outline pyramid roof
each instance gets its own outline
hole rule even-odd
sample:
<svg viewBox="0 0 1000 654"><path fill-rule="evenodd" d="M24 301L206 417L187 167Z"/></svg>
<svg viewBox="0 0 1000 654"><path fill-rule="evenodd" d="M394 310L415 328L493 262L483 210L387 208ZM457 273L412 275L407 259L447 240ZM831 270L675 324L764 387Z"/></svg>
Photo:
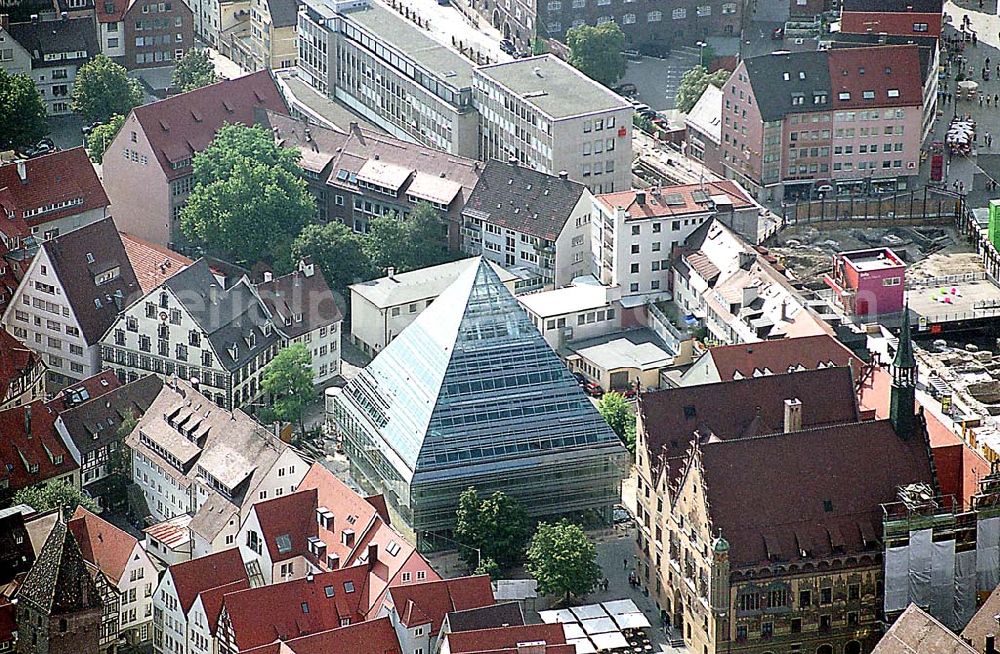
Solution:
<svg viewBox="0 0 1000 654"><path fill-rule="evenodd" d="M364 409L358 413L371 421L382 442L376 443L401 477L409 482L442 480L476 473L472 468L518 467L537 464L545 456L592 458L600 447L621 449L620 442L578 386L568 369L544 340L528 316L485 259L470 266L345 388L344 400Z"/></svg>
<svg viewBox="0 0 1000 654"><path fill-rule="evenodd" d="M55 524L25 580L19 594L20 600L32 603L45 614L51 615L71 613L102 606L95 583L88 571L77 540L60 519Z"/></svg>

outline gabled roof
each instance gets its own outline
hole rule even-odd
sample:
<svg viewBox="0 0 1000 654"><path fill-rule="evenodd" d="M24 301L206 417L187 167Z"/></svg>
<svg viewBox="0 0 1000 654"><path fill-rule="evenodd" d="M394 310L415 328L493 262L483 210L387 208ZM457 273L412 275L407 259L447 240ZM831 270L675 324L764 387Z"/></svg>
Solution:
<svg viewBox="0 0 1000 654"><path fill-rule="evenodd" d="M272 562L278 562L304 555L308 552L308 538L316 536L318 528L316 512L317 506L317 490L300 488L295 492L255 503L252 509L256 514L262 537Z"/></svg>
<svg viewBox="0 0 1000 654"><path fill-rule="evenodd" d="M62 389L53 397L44 403L47 408L60 415L65 411L82 403L102 396L122 386L116 374L111 370L105 370Z"/></svg>
<svg viewBox="0 0 1000 654"><path fill-rule="evenodd" d="M712 440L701 445L701 466L712 529L730 543L729 558L733 569L776 561L789 561L882 551L882 504L897 502L899 487L921 482L936 488L928 442L923 429L906 441L896 434L889 420L850 423L765 436ZM830 389L817 389L816 393L834 394Z"/></svg>
<svg viewBox="0 0 1000 654"><path fill-rule="evenodd" d="M763 122L780 121L786 114L813 111L828 111L833 105L829 96L831 83L826 53L822 51L783 52L748 58L744 62L748 76ZM814 99L816 92L826 96L824 101L816 103ZM801 105L793 104L793 97L804 97Z"/></svg>
<svg viewBox="0 0 1000 654"><path fill-rule="evenodd" d="M226 594L223 600L223 608L228 618L236 645L242 651L279 640L289 640L339 627L345 619L352 623L364 621L367 615L369 602L368 566L361 565L316 574L295 580Z"/></svg>
<svg viewBox="0 0 1000 654"><path fill-rule="evenodd" d="M119 312L142 292L119 235L111 218L106 218L44 242L42 248L48 256L55 276L59 279L65 294L65 299L71 306L86 343L90 345L97 343L118 317ZM96 280L101 274L112 273L116 268L117 276L99 285Z"/></svg>
<svg viewBox="0 0 1000 654"><path fill-rule="evenodd" d="M855 377L860 378L864 362L833 336L817 335L753 343L711 347L703 355L712 361L721 381L725 381L768 374L778 374L795 371L800 368L809 369L834 366L853 366ZM698 379L692 379L692 383L698 383Z"/></svg>
<svg viewBox="0 0 1000 654"><path fill-rule="evenodd" d="M190 165L174 169L170 164L188 159L208 146L217 132L225 123L253 125L255 108L262 107L283 114L288 113L284 102L269 72L265 70L231 80L226 80L133 109L133 113L140 124L167 179L171 180L191 174Z"/></svg>
<svg viewBox="0 0 1000 654"><path fill-rule="evenodd" d="M997 616L1000 615L1000 587L992 591L962 631L961 638L969 641L974 652L985 652L986 636L991 635L996 635L1000 629ZM911 604L907 612L914 608ZM883 652L883 654L895 654L890 652ZM957 650L963 654L965 650Z"/></svg>
<svg viewBox="0 0 1000 654"><path fill-rule="evenodd" d="M95 11L98 23L111 23L123 20L125 13L130 5L132 0L95 0Z"/></svg>
<svg viewBox="0 0 1000 654"><path fill-rule="evenodd" d="M281 642L275 642L242 651L242 654L329 654L333 652L349 652L353 654L402 654L395 629L388 617L384 617Z"/></svg>
<svg viewBox="0 0 1000 654"><path fill-rule="evenodd" d="M734 209L741 209L755 206L755 202L731 179L693 184L666 186L657 189L639 190L629 190L598 195L596 200L611 211L618 208L624 209L632 220L655 218L669 218L714 212L717 204L728 203Z"/></svg>
<svg viewBox="0 0 1000 654"><path fill-rule="evenodd" d="M178 272L185 267L189 266L193 261L187 257L158 244L147 241L121 231L120 235L128 258L132 266L143 293L147 293Z"/></svg>
<svg viewBox="0 0 1000 654"><path fill-rule="evenodd" d="M67 526L76 538L84 559L95 566L115 584L119 583L138 543L136 538L84 508L81 506L77 508Z"/></svg>
<svg viewBox="0 0 1000 654"><path fill-rule="evenodd" d="M910 604L886 632L872 651L872 654L975 654L985 650L972 647L928 613L915 604ZM996 619L990 614L994 632L996 629Z"/></svg>
<svg viewBox="0 0 1000 654"><path fill-rule="evenodd" d="M211 589L238 581L249 581L238 547L226 550L173 565L168 567L182 611L187 614L198 594Z"/></svg>
<svg viewBox="0 0 1000 654"><path fill-rule="evenodd" d="M862 109L872 107L888 107L921 106L923 102L923 93L919 49L917 45L906 45L890 46L886 45L874 47L840 48L827 50L831 91L831 108L835 110L846 109Z"/></svg>
<svg viewBox="0 0 1000 654"><path fill-rule="evenodd" d="M24 182L19 176L17 163L11 163L0 166L0 204L9 212L13 212L15 217L11 222L6 221L2 231L24 238L31 234L30 227L93 210L107 207L110 202L98 177L83 147L77 147L26 160L23 164L25 175ZM53 209L25 217L25 212L37 210L51 205ZM67 206L55 208L63 203Z"/></svg>
<svg viewBox="0 0 1000 654"><path fill-rule="evenodd" d="M28 405L0 411L0 464L0 481L5 481L9 489L16 490L45 481L70 472L78 468L54 426L56 414L38 400Z"/></svg>
<svg viewBox="0 0 1000 654"><path fill-rule="evenodd" d="M273 329L264 304L248 281L241 279L227 288L223 288L212 272L207 261L202 258L167 279L162 286L170 291L198 325L209 341L221 365L231 371L239 369L246 363L268 349L280 339L278 333ZM150 301L158 300L158 291L153 290ZM251 346L246 340L252 337Z"/></svg>
<svg viewBox="0 0 1000 654"><path fill-rule="evenodd" d="M343 316L323 275L311 262L304 262L298 269L286 275L262 283L257 286L257 292L272 316L276 326L289 340L325 326L333 325L342 320Z"/></svg>
<svg viewBox="0 0 1000 654"><path fill-rule="evenodd" d="M200 598L202 606L206 616L211 635L215 635L223 606L223 601L226 594L233 593L249 589L250 584L248 579L238 579L236 581L203 591L197 596Z"/></svg>
<svg viewBox="0 0 1000 654"><path fill-rule="evenodd" d="M0 327L0 405L6 400L11 384L16 380L22 378L30 378L36 371L44 368L40 355L24 345L2 327Z"/></svg>
<svg viewBox="0 0 1000 654"><path fill-rule="evenodd" d="M162 380L155 375L150 375L110 391L102 396L96 397L63 411L60 415L67 434L82 455L105 447L114 442L123 441L117 432L128 414L137 420L141 418L158 394L162 385Z"/></svg>
<svg viewBox="0 0 1000 654"><path fill-rule="evenodd" d="M555 242L573 211L587 189L585 185L561 177L540 172L523 165L490 160L486 164L472 193L463 210L463 214L522 233Z"/></svg>
<svg viewBox="0 0 1000 654"><path fill-rule="evenodd" d="M74 536L61 520L55 523L33 566L27 575L18 595L18 600L32 605L43 614L58 615L100 608L102 604L96 585L87 569L80 549Z"/></svg>
<svg viewBox="0 0 1000 654"><path fill-rule="evenodd" d="M471 266L477 265L477 259L473 257L423 268L403 273L396 272L392 275L374 279L351 285L350 290L379 308L387 308L436 298L440 294L458 278L459 274ZM505 284L515 277L495 263L489 263Z"/></svg>
<svg viewBox="0 0 1000 654"><path fill-rule="evenodd" d="M31 54L33 69L50 67L85 62L100 53L95 24L91 17L38 21L10 24L7 30L18 43ZM59 55L65 54L70 55L55 62L43 60L44 56L52 54ZM84 53L77 57L75 53Z"/></svg>
<svg viewBox="0 0 1000 654"><path fill-rule="evenodd" d="M430 635L437 635L446 614L493 605L494 601L489 575L473 576L403 585L390 588L389 593L401 623L409 628L430 623Z"/></svg>
<svg viewBox="0 0 1000 654"><path fill-rule="evenodd" d="M713 84L709 84L685 119L686 126L693 127L699 132L711 138L717 146L722 141L722 111L723 103L722 90Z"/></svg>
<svg viewBox="0 0 1000 654"><path fill-rule="evenodd" d="M298 1L294 0L267 0L272 27L278 28L295 26L297 23Z"/></svg>
<svg viewBox="0 0 1000 654"><path fill-rule="evenodd" d="M532 625L514 626L450 633L447 637L450 653L455 654L471 654L481 652L500 651L512 649L516 650L519 643L530 642L543 642L547 645L559 645L566 644L563 624L534 624Z"/></svg>

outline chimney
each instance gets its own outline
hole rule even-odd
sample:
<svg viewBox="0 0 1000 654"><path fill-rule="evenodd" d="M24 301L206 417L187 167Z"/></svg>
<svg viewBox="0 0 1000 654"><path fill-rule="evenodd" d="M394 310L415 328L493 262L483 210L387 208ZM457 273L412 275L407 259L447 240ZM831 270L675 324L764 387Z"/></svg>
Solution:
<svg viewBox="0 0 1000 654"><path fill-rule="evenodd" d="M988 633L985 638L985 649L984 654L997 654L996 643L996 636L992 633Z"/></svg>
<svg viewBox="0 0 1000 654"><path fill-rule="evenodd" d="M802 430L802 403L798 398L784 399L784 433L790 433Z"/></svg>
<svg viewBox="0 0 1000 654"><path fill-rule="evenodd" d="M68 19L68 12L64 11L60 13L60 17L62 21L67 21Z"/></svg>
<svg viewBox="0 0 1000 654"><path fill-rule="evenodd" d="M199 389L200 383L200 379L196 376L192 376L190 379L190 383L194 390L198 391Z"/></svg>
<svg viewBox="0 0 1000 654"><path fill-rule="evenodd" d="M564 170L558 171L558 175L559 179L563 180L567 180L568 178L568 172Z"/></svg>
<svg viewBox="0 0 1000 654"><path fill-rule="evenodd" d="M6 30L9 26L9 14L0 14L0 29Z"/></svg>
<svg viewBox="0 0 1000 654"><path fill-rule="evenodd" d="M31 14L30 17L30 21L33 23L38 23L39 21L39 15L37 14Z"/></svg>
<svg viewBox="0 0 1000 654"><path fill-rule="evenodd" d="M518 161L516 157L515 156L511 156L508 158L508 162L511 166L516 167L518 166Z"/></svg>
<svg viewBox="0 0 1000 654"><path fill-rule="evenodd" d="M314 579L314 576L311 572L307 574L305 579L307 583L313 583Z"/></svg>
<svg viewBox="0 0 1000 654"><path fill-rule="evenodd" d="M25 406L24 411L24 432L29 438L31 435L31 426L32 414L31 416L32 409L30 404Z"/></svg>
<svg viewBox="0 0 1000 654"><path fill-rule="evenodd" d="M387 268L387 276L390 280L395 281L395 274L396 270L395 267L391 266Z"/></svg>
<svg viewBox="0 0 1000 654"><path fill-rule="evenodd" d="M305 277L310 278L315 274L315 265L310 257L307 257L300 260L299 264L298 269Z"/></svg>
<svg viewBox="0 0 1000 654"><path fill-rule="evenodd" d="M263 274L263 279L264 283L268 283L272 281L273 281L273 273L270 271L264 271Z"/></svg>
<svg viewBox="0 0 1000 654"><path fill-rule="evenodd" d="M368 545L368 566L370 570L373 569L378 559L378 545L373 543Z"/></svg>
<svg viewBox="0 0 1000 654"><path fill-rule="evenodd" d="M644 191L637 191L635 194L635 201L637 205L641 206L645 206L646 202L646 195Z"/></svg>
<svg viewBox="0 0 1000 654"><path fill-rule="evenodd" d="M209 287L209 299L212 304L216 304L218 301L218 287L216 283L211 283Z"/></svg>
<svg viewBox="0 0 1000 654"><path fill-rule="evenodd" d="M26 160L22 159L19 159L16 161L18 178L20 179L21 183L27 183L27 179Z"/></svg>

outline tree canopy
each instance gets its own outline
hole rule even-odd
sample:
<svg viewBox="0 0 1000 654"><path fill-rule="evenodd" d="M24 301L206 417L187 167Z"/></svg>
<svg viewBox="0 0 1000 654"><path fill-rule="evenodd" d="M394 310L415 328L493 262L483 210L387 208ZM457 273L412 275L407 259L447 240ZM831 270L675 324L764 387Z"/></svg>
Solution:
<svg viewBox="0 0 1000 654"><path fill-rule="evenodd" d="M364 250L374 268L382 270L393 267L400 273L450 261L456 257L448 251L446 226L433 206L421 201L407 217L401 218L395 215L377 216L369 222L369 231L364 240Z"/></svg>
<svg viewBox="0 0 1000 654"><path fill-rule="evenodd" d="M195 186L181 214L181 229L187 238L213 251L230 256L239 261L256 261L265 254L280 258L281 252L287 253L292 241L315 214L315 201L308 191L298 165L299 151L277 146L270 132L259 126L227 125L221 128L208 148L196 154L193 161Z"/></svg>
<svg viewBox="0 0 1000 654"><path fill-rule="evenodd" d="M307 225L293 241L291 254L294 261L310 256L313 262L319 267L328 283L334 291L344 294L350 284L369 277L371 265L363 249L364 242L362 236L354 232L341 222L334 221L323 225L315 224Z"/></svg>
<svg viewBox="0 0 1000 654"><path fill-rule="evenodd" d="M571 596L583 596L591 592L602 578L602 571L596 560L596 549L582 528L565 520L553 524L540 522L527 551L526 570L537 580L539 593L547 595L562 595L567 602Z"/></svg>
<svg viewBox="0 0 1000 654"><path fill-rule="evenodd" d="M698 65L686 72L682 78L676 94L675 108L684 113L690 112L706 89L709 84L721 88L729 78L730 72L722 68L710 74L704 66Z"/></svg>
<svg viewBox="0 0 1000 654"><path fill-rule="evenodd" d="M26 74L9 75L5 70L0 69L0 150L21 150L35 144L48 133L45 104L33 80Z"/></svg>
<svg viewBox="0 0 1000 654"><path fill-rule="evenodd" d="M91 498L83 494L81 490L60 480L58 481L53 480L23 488L13 495L13 504L27 504L37 511L42 512L58 507L62 507L64 515L71 515L75 510L77 506L81 506L93 512L97 512L100 510L96 502Z"/></svg>
<svg viewBox="0 0 1000 654"><path fill-rule="evenodd" d="M267 365L261 378L261 388L272 397L271 413L275 419L287 422L297 421L301 424L303 408L313 399L314 393L311 354L304 344L298 343L282 349Z"/></svg>
<svg viewBox="0 0 1000 654"><path fill-rule="evenodd" d="M105 123L114 115L127 115L131 109L139 105L143 97L143 93L138 81L127 77L125 68L102 54L82 66L76 76L71 97L73 110L83 115L86 120Z"/></svg>
<svg viewBox="0 0 1000 654"><path fill-rule="evenodd" d="M491 560L500 567L507 567L521 560L529 534L529 526L526 512L519 502L499 490L487 498L480 498L476 489L470 486L460 495L456 518L455 539L465 546L458 552L471 568Z"/></svg>
<svg viewBox="0 0 1000 654"><path fill-rule="evenodd" d="M187 92L215 83L219 79L215 71L215 66L207 49L191 49L178 61L171 75L171 85L177 88L182 92Z"/></svg>
<svg viewBox="0 0 1000 654"><path fill-rule="evenodd" d="M569 63L589 77L606 86L612 86L625 74L626 62L623 52L625 48L625 36L620 26L616 22L610 21L597 26L582 25L570 28L566 34L566 42L570 50Z"/></svg>
<svg viewBox="0 0 1000 654"><path fill-rule="evenodd" d="M630 452L634 453L636 416L629 402L622 394L612 391L603 395L599 401L597 407L599 412L611 428L626 445Z"/></svg>
<svg viewBox="0 0 1000 654"><path fill-rule="evenodd" d="M124 122L124 116L117 114L110 118L108 122L99 124L93 128L87 137L86 142L86 148L90 156L91 160L97 163L102 163L104 154L108 146L117 134Z"/></svg>

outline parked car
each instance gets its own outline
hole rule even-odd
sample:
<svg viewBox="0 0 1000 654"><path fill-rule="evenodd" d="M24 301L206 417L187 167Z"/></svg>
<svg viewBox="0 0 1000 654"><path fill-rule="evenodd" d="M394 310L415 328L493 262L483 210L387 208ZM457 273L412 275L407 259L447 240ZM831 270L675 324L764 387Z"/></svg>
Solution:
<svg viewBox="0 0 1000 654"><path fill-rule="evenodd" d="M598 383L594 382L587 382L583 387L586 394L592 397L599 398L603 396L604 392L603 388Z"/></svg>
<svg viewBox="0 0 1000 654"><path fill-rule="evenodd" d="M623 83L613 89L615 92L624 97L631 98L637 94L637 88L635 84L631 83Z"/></svg>
<svg viewBox="0 0 1000 654"><path fill-rule="evenodd" d="M88 136L92 132L94 128L101 124L98 120L82 126L81 131L84 136Z"/></svg>
<svg viewBox="0 0 1000 654"><path fill-rule="evenodd" d="M641 55L639 51L635 49L627 49L622 52L622 55L629 61L641 61Z"/></svg>
<svg viewBox="0 0 1000 654"><path fill-rule="evenodd" d="M574 377L577 381L581 388L587 384L587 380L583 373L577 371L572 373Z"/></svg>
<svg viewBox="0 0 1000 654"><path fill-rule="evenodd" d="M58 149L50 138L44 138L36 144L27 148L21 153L26 158L33 158L54 152Z"/></svg>
<svg viewBox="0 0 1000 654"><path fill-rule="evenodd" d="M774 40L782 40L784 37L784 27L776 27L773 31L771 37Z"/></svg>
<svg viewBox="0 0 1000 654"><path fill-rule="evenodd" d="M502 51L507 54L513 56L515 53L515 47L513 42L509 39L505 39L500 40L499 46Z"/></svg>

